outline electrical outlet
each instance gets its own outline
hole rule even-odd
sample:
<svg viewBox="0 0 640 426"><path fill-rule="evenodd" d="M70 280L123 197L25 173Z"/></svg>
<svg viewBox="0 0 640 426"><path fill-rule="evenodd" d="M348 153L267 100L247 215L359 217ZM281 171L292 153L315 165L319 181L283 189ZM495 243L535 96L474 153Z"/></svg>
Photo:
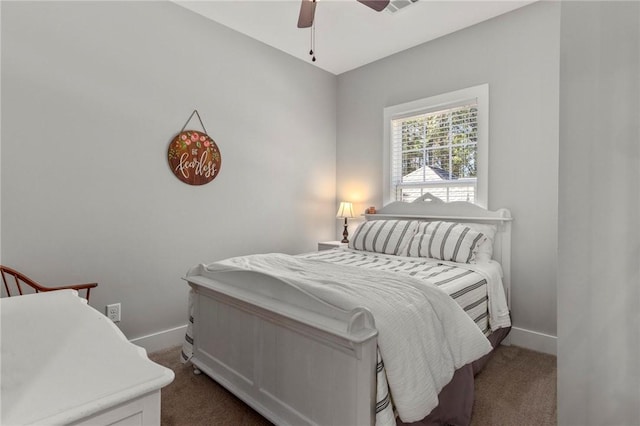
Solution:
<svg viewBox="0 0 640 426"><path fill-rule="evenodd" d="M120 322L121 320L121 304L119 303L114 303L116 304L111 304L106 306L106 316L114 322Z"/></svg>

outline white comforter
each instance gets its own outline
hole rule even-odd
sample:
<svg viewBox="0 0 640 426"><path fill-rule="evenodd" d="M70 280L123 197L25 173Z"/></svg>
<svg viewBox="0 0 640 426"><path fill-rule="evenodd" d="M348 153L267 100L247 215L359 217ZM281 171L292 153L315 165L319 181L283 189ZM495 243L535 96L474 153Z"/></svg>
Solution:
<svg viewBox="0 0 640 426"><path fill-rule="evenodd" d="M475 324L449 296L439 289L420 280L383 271L371 271L344 265L336 265L280 254L270 254L238 257L207 265L207 271L250 270L276 277L317 297L341 309L349 310L363 306L369 308L373 314L379 334L378 345L385 364L389 386L399 416L405 422L421 420L438 405L438 393L451 379L456 369L483 356L491 350L491 345Z"/></svg>

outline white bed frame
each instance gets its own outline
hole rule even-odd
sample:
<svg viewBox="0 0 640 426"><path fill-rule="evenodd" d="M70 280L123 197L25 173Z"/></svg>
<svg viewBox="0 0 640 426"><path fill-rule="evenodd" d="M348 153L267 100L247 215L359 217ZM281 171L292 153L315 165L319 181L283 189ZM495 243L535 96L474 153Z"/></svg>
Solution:
<svg viewBox="0 0 640 426"><path fill-rule="evenodd" d="M204 265L198 265L190 270L185 278L194 290L194 339L192 363L268 419L278 425L371 425L375 423L377 330L371 313L364 307L345 312L272 277L253 272L231 272L218 274L215 281L204 276ZM374 215L365 215L368 220L395 218L490 223L498 224L494 247L494 259L502 263L506 295L509 302L511 218L508 210L489 211L465 202L445 203L428 195L412 203L396 202L387 205Z"/></svg>

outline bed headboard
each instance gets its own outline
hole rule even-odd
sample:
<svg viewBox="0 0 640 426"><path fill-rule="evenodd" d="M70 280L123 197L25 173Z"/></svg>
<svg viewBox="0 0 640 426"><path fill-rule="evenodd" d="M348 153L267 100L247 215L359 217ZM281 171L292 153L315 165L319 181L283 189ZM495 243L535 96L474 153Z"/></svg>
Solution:
<svg viewBox="0 0 640 426"><path fill-rule="evenodd" d="M504 208L493 211L485 209L477 205L467 202L446 202L430 194L426 194L412 202L402 202L398 201L390 203L380 209L374 214L365 214L366 220L388 219L433 220L441 220L453 222L473 222L497 225L493 251L493 258L501 264L503 271L503 284L505 288L507 302L510 308L510 279L511 227L512 218L509 210Z"/></svg>

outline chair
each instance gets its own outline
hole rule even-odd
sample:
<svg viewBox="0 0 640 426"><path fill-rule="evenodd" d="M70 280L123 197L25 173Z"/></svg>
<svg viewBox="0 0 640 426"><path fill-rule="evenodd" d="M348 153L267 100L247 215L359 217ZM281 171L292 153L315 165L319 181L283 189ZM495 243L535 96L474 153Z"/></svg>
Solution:
<svg viewBox="0 0 640 426"><path fill-rule="evenodd" d="M41 285L19 272L8 267L0 265L0 271L6 292L8 297L18 294L14 291L12 295L11 289L10 278L8 281L7 276L12 276L19 295L23 295L23 291L21 283L25 284L35 290L35 293L68 289L73 289L78 291L82 290L86 290L86 298L89 302L90 290L93 288L97 287L98 283L93 283L70 285L55 287L48 287Z"/></svg>

